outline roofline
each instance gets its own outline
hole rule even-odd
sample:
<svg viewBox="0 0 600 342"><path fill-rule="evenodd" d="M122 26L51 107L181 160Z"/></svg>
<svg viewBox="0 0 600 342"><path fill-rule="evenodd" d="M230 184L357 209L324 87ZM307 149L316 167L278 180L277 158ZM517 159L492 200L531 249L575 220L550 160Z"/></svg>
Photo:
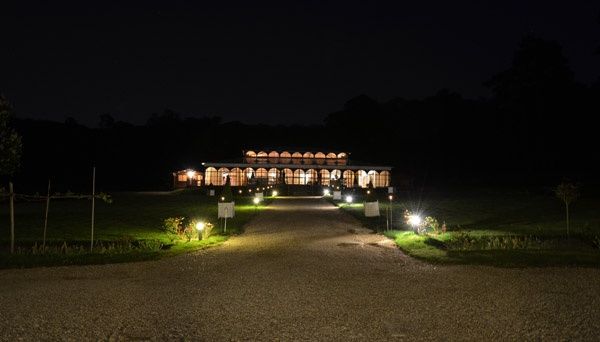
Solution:
<svg viewBox="0 0 600 342"><path fill-rule="evenodd" d="M362 165L320 165L286 164L264 163L257 164L255 163L228 163L210 162L203 163L203 167L208 167L247 168L247 167L254 168L278 168L301 169L329 169L333 170L337 169L342 170L362 170L366 169L371 170L380 170L389 171L394 167L388 166L380 166L372 165L374 166Z"/></svg>

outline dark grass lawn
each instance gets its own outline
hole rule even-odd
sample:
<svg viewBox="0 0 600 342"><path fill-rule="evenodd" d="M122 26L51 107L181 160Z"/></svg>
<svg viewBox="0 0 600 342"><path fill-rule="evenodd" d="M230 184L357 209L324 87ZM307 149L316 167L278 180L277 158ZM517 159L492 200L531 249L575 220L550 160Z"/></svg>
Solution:
<svg viewBox="0 0 600 342"><path fill-rule="evenodd" d="M490 265L511 267L573 265L600 266L600 250L593 240L600 241L600 200L593 196L584 196L571 204L571 238L567 240L564 207L551 193L534 193L523 191L504 189L483 190L440 192L401 193L394 196L394 231L386 232L389 237L393 238L401 249L410 255L428 262ZM473 239L487 239L491 237L530 236L541 242L536 246L525 248L469 248L457 250L448 247L448 241L456 238L457 234L466 234ZM444 234L415 235L403 221L404 209L425 216L432 216L447 224L448 232ZM360 193L355 193L355 204L338 203L340 207L358 218L365 226L383 232L386 228L386 211L390 203L384 194L379 194L382 217L378 218L364 218L363 207Z"/></svg>
<svg viewBox="0 0 600 342"><path fill-rule="evenodd" d="M236 217L227 221L227 232L223 233L223 221L217 219L217 197L208 197L203 190L185 190L173 192L117 193L112 194L113 202L109 204L99 200L96 201L95 240L101 244L109 244L113 242L131 241L135 243L147 241L160 244L162 248L136 249L123 253L72 253L72 255L61 253L50 253L46 255L34 255L27 253L12 255L8 254L9 238L9 226L8 205L7 201L1 202L0 217L0 267L23 267L41 265L104 263L154 259L219 244L227 239L227 235L241 233L245 224L260 210L264 207L264 203L255 208L250 196L239 196L234 198L236 205ZM90 247L91 200L61 200L51 200L48 223L47 244L60 247L64 241L69 245ZM15 226L16 246L25 251L42 242L45 202L19 202L15 206ZM207 240L186 242L162 231L164 218L182 216L195 220L210 222L215 225L214 236Z"/></svg>

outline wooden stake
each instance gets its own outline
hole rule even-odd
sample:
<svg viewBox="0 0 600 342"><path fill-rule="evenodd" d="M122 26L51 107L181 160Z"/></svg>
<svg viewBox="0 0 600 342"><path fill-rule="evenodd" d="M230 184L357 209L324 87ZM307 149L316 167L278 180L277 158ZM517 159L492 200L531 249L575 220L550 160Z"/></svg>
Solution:
<svg viewBox="0 0 600 342"><path fill-rule="evenodd" d="M96 169L94 165L93 169L92 186L92 200L91 221L91 240L90 249L91 253L93 251L94 237L94 229L95 209L95 187Z"/></svg>
<svg viewBox="0 0 600 342"><path fill-rule="evenodd" d="M46 200L45 217L44 221L43 240L42 250L45 252L45 247L47 231L47 226L49 210L50 198L51 183L49 178Z"/></svg>
<svg viewBox="0 0 600 342"><path fill-rule="evenodd" d="M10 253L13 254L14 252L15 230L14 232L14 198L13 183L9 181L9 199L10 221L10 233L11 237L10 248Z"/></svg>

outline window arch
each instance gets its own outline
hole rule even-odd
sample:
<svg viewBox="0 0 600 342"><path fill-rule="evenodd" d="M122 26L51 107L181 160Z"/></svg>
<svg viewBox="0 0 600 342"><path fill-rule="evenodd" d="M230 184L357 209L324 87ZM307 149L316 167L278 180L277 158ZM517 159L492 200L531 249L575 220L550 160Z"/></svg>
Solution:
<svg viewBox="0 0 600 342"><path fill-rule="evenodd" d="M255 173L253 169L251 168L247 168L243 170L243 175L245 179L245 184L248 184L248 180L254 177L255 177Z"/></svg>
<svg viewBox="0 0 600 342"><path fill-rule="evenodd" d="M219 168L217 173L218 175L217 183L213 185L218 185L220 186L225 184L226 183L226 179L229 174L229 169L225 168Z"/></svg>
<svg viewBox="0 0 600 342"><path fill-rule="evenodd" d="M317 171L313 169L310 169L305 172L305 184L311 184L309 185L316 184L317 184L318 180L318 176Z"/></svg>
<svg viewBox="0 0 600 342"><path fill-rule="evenodd" d="M253 151L247 151L245 154L245 158L247 163L254 163L256 160L256 153Z"/></svg>
<svg viewBox="0 0 600 342"><path fill-rule="evenodd" d="M268 177L268 173L266 169L264 168L258 168L256 171L256 178L259 179L267 179Z"/></svg>
<svg viewBox="0 0 600 342"><path fill-rule="evenodd" d="M292 154L292 163L295 164L300 164L302 160L302 154L298 152L296 152Z"/></svg>
<svg viewBox="0 0 600 342"><path fill-rule="evenodd" d="M330 171L330 179L333 180L340 179L342 174L341 175L341 171L337 169Z"/></svg>
<svg viewBox="0 0 600 342"><path fill-rule="evenodd" d="M213 167L208 167L205 172L205 183L207 186L212 185L217 185L218 178L218 174L217 170Z"/></svg>
<svg viewBox="0 0 600 342"><path fill-rule="evenodd" d="M329 186L330 184L330 173L329 171L325 169L322 169L318 172L320 172L321 178L321 185Z"/></svg>
<svg viewBox="0 0 600 342"><path fill-rule="evenodd" d="M388 171L381 171L379 175L380 181L380 182L382 185L382 186L386 187L390 186L390 172Z"/></svg>
<svg viewBox="0 0 600 342"><path fill-rule="evenodd" d="M275 151L270 151L268 155L269 163L278 163L279 159L279 153Z"/></svg>
<svg viewBox="0 0 600 342"><path fill-rule="evenodd" d="M286 184L293 184L294 174L292 170L290 169L283 169L284 177Z"/></svg>
<svg viewBox="0 0 600 342"><path fill-rule="evenodd" d="M241 186L243 185L243 181L244 179L243 174L240 168L232 168L230 172L230 178L231 186Z"/></svg>
<svg viewBox="0 0 600 342"><path fill-rule="evenodd" d="M326 164L329 165L334 165L336 164L337 156L335 153L328 153L326 156Z"/></svg>
<svg viewBox="0 0 600 342"><path fill-rule="evenodd" d="M367 174L368 174L369 180L368 178L367 185L369 181L372 182L374 188L375 187L381 187L384 185L380 185L380 179L379 174L378 172L374 170L370 170Z"/></svg>
<svg viewBox="0 0 600 342"><path fill-rule="evenodd" d="M369 175L363 170L359 170L356 173L357 178L358 176L358 186L364 188L368 186L369 179Z"/></svg>
<svg viewBox="0 0 600 342"><path fill-rule="evenodd" d="M353 187L354 185L354 179L355 175L353 171L349 170L345 170L343 173L343 177L344 185L349 188Z"/></svg>
<svg viewBox="0 0 600 342"><path fill-rule="evenodd" d="M304 171L300 169L296 169L294 172L293 177L294 181L293 184L298 185L302 185L306 184L305 172Z"/></svg>
<svg viewBox="0 0 600 342"><path fill-rule="evenodd" d="M273 185L277 184L280 176L280 174L279 170L275 168L271 168L268 172L268 185Z"/></svg>

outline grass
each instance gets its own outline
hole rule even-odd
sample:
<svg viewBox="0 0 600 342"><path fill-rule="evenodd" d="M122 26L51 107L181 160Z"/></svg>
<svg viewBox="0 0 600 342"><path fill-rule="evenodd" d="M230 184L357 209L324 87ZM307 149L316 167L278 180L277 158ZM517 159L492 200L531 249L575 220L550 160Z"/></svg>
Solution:
<svg viewBox="0 0 600 342"><path fill-rule="evenodd" d="M50 205L47 235L47 245L56 249L64 243L87 250L70 253L23 253L9 254L9 228L8 205L3 201L0 213L0 268L82 264L93 264L149 260L170 256L217 245L227 240L229 235L242 233L244 225L265 207L264 203L255 208L250 196L235 196L236 208L236 216L227 222L227 233L223 232L222 220L217 219L217 197L208 197L202 190L186 190L182 191L158 193L113 193L113 204L96 201L95 243L108 246L116 244L153 246L149 248L133 248L118 252L88 252L90 236L91 204L89 200L53 200ZM29 251L34 244L41 245L43 233L44 202L17 202L15 206L15 234L16 246L23 251ZM175 236L162 231L163 219L182 215L192 220L201 220L215 224L214 236L206 240L181 241ZM266 203L271 199L265 198Z"/></svg>
<svg viewBox="0 0 600 342"><path fill-rule="evenodd" d="M423 193L416 197L407 193L397 194L393 205L394 221L394 230L386 231L386 212L389 206L388 198L381 193L379 197L382 216L378 218L364 218L361 195L356 195L354 204L337 203L340 207L360 220L363 225L376 231L384 231L385 235L393 239L401 250L411 256L431 263L488 265L504 267L551 266L600 266L600 246L594 243L600 236L600 200L591 196L583 197L572 204L571 236L566 238L564 210L560 202L550 194L503 190L491 191L455 191L451 193ZM403 214L405 210L436 218L447 225L449 231L439 234L416 235L403 221ZM513 239L525 241L525 247L512 247L502 243L490 247L491 243ZM468 242L463 247L455 242L462 238Z"/></svg>

